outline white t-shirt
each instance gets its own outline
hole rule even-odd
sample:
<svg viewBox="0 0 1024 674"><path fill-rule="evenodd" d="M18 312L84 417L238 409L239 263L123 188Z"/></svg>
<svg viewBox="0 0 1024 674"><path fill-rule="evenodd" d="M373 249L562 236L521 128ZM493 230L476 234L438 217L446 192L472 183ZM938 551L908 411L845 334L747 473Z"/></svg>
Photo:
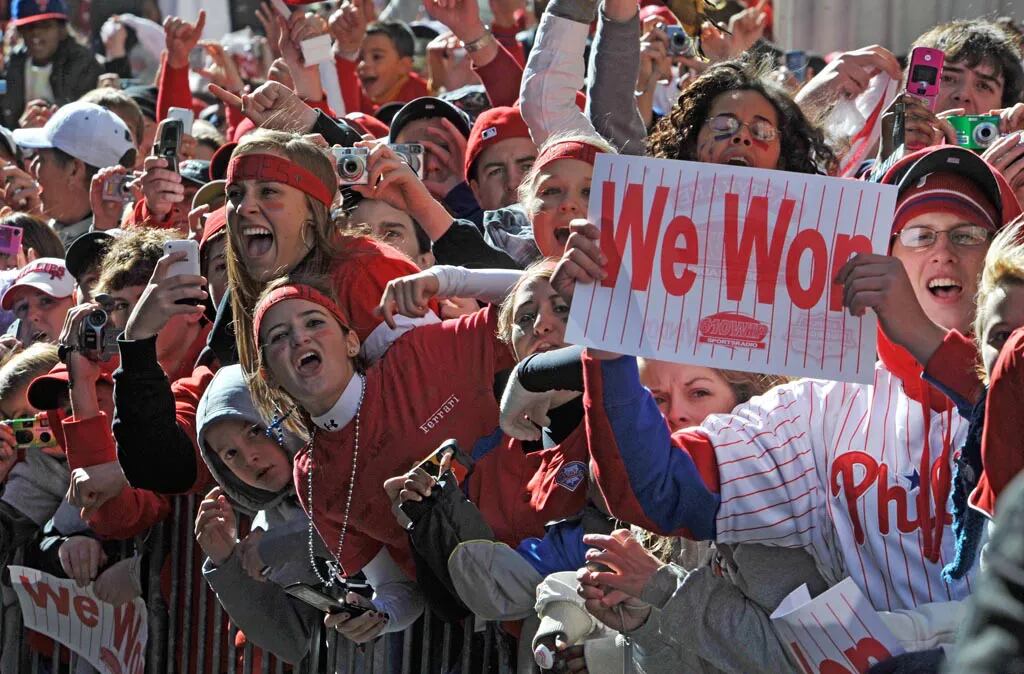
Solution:
<svg viewBox="0 0 1024 674"><path fill-rule="evenodd" d="M53 63L43 66L39 66L32 64L31 59L27 59L25 67L25 99L26 103L36 99L41 99L50 102L55 102L50 80L52 72Z"/></svg>

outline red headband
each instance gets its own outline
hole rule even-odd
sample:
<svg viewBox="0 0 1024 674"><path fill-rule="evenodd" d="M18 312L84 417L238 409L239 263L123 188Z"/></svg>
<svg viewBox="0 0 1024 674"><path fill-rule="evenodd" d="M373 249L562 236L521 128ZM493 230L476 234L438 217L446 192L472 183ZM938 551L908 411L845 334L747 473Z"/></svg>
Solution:
<svg viewBox="0 0 1024 674"><path fill-rule="evenodd" d="M589 164L593 166L596 159L596 154L600 151L597 147L586 142L567 140L550 145L539 154L533 165L533 169L538 172L549 163L561 159L575 159Z"/></svg>
<svg viewBox="0 0 1024 674"><path fill-rule="evenodd" d="M296 299L305 300L319 305L334 317L344 329L349 329L349 324L336 303L317 290L309 286L295 284L280 287L276 289L262 300L256 307L254 312L253 335L256 344L260 343L260 331L261 323L267 311L275 305L285 300Z"/></svg>
<svg viewBox="0 0 1024 674"><path fill-rule="evenodd" d="M282 183L296 188L330 208L333 201L333 194L325 184L310 171L289 160L271 154L245 154L231 158L226 175L227 186L242 180L252 179Z"/></svg>

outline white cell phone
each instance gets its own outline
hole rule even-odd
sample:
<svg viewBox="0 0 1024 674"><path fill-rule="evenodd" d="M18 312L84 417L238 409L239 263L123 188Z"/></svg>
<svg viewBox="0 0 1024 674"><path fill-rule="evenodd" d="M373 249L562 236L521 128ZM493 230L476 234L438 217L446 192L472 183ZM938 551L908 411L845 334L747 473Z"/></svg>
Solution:
<svg viewBox="0 0 1024 674"><path fill-rule="evenodd" d="M171 240L164 243L163 250L165 255L169 255L180 252L184 252L187 256L185 260L172 263L169 269L168 277L183 275L188 275L197 276L201 275L199 255L199 245L198 241L191 239L186 240Z"/></svg>
<svg viewBox="0 0 1024 674"><path fill-rule="evenodd" d="M192 110L178 107L170 107L168 110L167 118L181 120L183 127L183 133L187 135L191 135L194 121L194 113Z"/></svg>

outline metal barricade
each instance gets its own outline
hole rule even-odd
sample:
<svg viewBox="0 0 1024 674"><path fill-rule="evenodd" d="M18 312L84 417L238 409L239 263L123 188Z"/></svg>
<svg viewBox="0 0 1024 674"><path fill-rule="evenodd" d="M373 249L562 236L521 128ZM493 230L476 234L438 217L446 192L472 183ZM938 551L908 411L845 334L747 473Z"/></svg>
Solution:
<svg viewBox="0 0 1024 674"><path fill-rule="evenodd" d="M203 555L191 532L199 497L192 495L175 498L171 517L153 529L138 546L149 559L147 576L141 580L148 614L147 674L511 674L515 671L515 641L493 622L476 629L471 618L459 625L443 622L427 611L417 623L402 632L385 635L361 647L318 625L313 629L306 658L294 665L286 664L247 641L238 649L238 629L232 624L201 574ZM84 661L61 646L47 656L30 650L20 619L16 599L12 611L9 604L0 619L0 649L17 648L16 674L87 674L93 670ZM6 660L0 651L0 664Z"/></svg>

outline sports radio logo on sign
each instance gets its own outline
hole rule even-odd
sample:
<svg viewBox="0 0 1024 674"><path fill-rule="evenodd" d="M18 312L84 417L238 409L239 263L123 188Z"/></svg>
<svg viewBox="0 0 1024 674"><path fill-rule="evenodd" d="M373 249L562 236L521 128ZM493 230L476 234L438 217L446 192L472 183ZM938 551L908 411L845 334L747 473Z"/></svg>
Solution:
<svg viewBox="0 0 1024 674"><path fill-rule="evenodd" d="M765 340L769 331L768 325L752 317L733 312L720 312L701 319L698 326L699 342L739 348L758 349L765 349Z"/></svg>

